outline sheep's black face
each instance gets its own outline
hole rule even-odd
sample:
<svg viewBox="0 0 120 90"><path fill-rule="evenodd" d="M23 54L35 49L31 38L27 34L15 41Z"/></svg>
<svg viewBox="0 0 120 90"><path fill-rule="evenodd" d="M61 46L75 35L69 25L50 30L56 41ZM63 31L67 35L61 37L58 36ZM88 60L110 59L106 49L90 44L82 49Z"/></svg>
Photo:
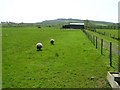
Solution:
<svg viewBox="0 0 120 90"><path fill-rule="evenodd" d="M41 45L37 45L37 50L41 50L42 46Z"/></svg>
<svg viewBox="0 0 120 90"><path fill-rule="evenodd" d="M54 45L54 41L50 41L51 44Z"/></svg>

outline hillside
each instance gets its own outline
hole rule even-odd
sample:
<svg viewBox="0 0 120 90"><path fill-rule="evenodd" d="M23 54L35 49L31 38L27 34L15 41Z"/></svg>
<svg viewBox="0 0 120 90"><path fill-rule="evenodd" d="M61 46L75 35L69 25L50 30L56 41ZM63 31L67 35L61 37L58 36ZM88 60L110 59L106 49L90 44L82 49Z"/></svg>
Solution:
<svg viewBox="0 0 120 90"><path fill-rule="evenodd" d="M48 20L42 21L41 24L43 24L44 26L44 24L48 25L52 25L63 24L67 24L71 22L76 22L83 23L84 21L85 20L78 19L74 19L68 18L70 19L62 19ZM96 24L96 25L100 25L105 26L113 24L112 22L99 21L89 20L90 22Z"/></svg>
<svg viewBox="0 0 120 90"><path fill-rule="evenodd" d="M26 26L33 26L46 25L44 26L49 25L53 25L60 26L65 24L69 24L70 22L74 23L73 22L81 23L85 22L85 20L79 19L75 19L69 18L67 19L63 18L59 18L61 19L47 20L41 22L31 23L22 23L8 22L1 22L3 28L4 27L15 27L19 26L17 27ZM90 23L98 26L110 26L116 23L101 21L88 20Z"/></svg>

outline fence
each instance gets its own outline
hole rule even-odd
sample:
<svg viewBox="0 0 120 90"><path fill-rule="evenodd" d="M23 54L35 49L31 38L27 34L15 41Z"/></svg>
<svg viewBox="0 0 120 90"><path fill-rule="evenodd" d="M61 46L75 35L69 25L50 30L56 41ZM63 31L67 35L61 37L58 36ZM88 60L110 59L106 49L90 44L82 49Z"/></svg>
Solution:
<svg viewBox="0 0 120 90"><path fill-rule="evenodd" d="M85 30L82 30L91 42L92 42L95 47L95 48L100 50L101 55L103 55L107 53L109 57L109 65L116 68L114 69L118 69L119 73L120 71L120 61L119 63L120 56L120 52L118 48L120 48L120 46L112 42L110 42L106 40L96 36L97 35L92 35ZM114 57L114 62L113 59L113 55Z"/></svg>
<svg viewBox="0 0 120 90"><path fill-rule="evenodd" d="M120 36L119 38L118 34L111 34L110 32L100 31L96 30L98 31L94 31L95 32L102 35L107 36L113 39L120 40ZM90 30L92 31L94 30ZM118 32L117 30L116 32Z"/></svg>

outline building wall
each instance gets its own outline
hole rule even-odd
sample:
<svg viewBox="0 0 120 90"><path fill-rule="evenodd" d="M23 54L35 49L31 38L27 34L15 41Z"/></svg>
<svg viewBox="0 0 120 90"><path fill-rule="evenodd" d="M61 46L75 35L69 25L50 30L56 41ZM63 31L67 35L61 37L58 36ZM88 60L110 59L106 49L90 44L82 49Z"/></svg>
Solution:
<svg viewBox="0 0 120 90"><path fill-rule="evenodd" d="M61 28L68 29L84 29L84 25L65 25Z"/></svg>

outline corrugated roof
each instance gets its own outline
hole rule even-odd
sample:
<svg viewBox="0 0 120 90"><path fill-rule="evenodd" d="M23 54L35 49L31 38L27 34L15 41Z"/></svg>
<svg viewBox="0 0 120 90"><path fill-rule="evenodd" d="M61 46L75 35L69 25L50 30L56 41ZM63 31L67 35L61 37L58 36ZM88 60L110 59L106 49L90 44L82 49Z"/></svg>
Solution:
<svg viewBox="0 0 120 90"><path fill-rule="evenodd" d="M70 23L70 25L84 25L84 23Z"/></svg>

